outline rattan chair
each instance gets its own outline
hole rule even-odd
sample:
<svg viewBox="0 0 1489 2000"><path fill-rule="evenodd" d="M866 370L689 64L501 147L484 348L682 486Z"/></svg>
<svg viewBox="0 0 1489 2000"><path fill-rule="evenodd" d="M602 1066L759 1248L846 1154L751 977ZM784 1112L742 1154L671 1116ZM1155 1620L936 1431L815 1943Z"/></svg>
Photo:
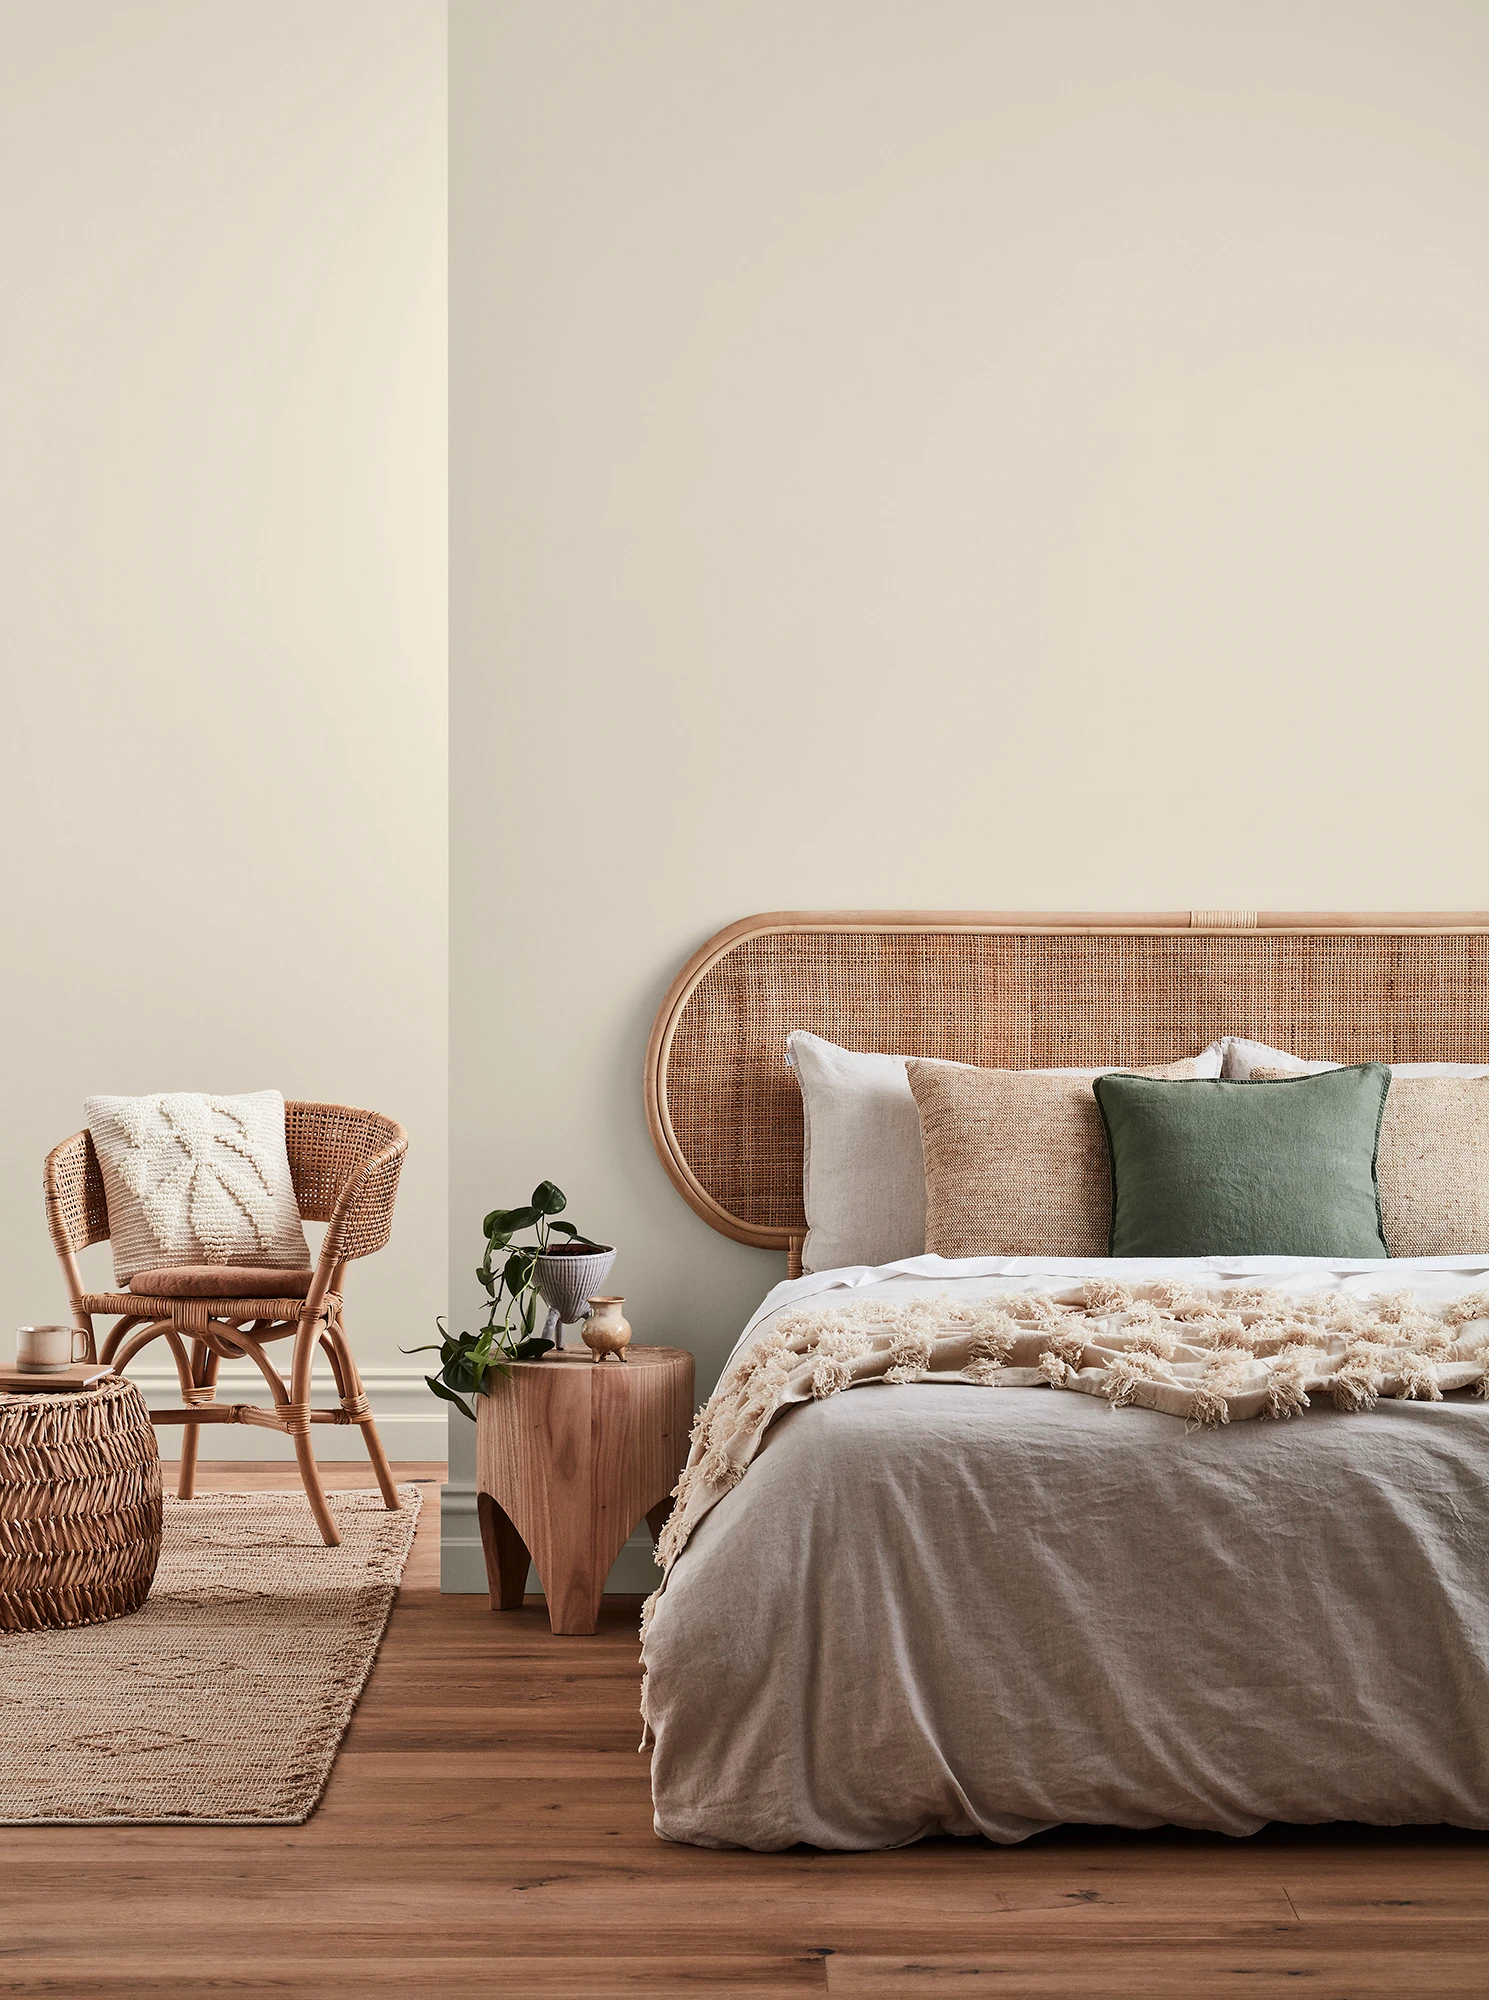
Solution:
<svg viewBox="0 0 1489 2000"><path fill-rule="evenodd" d="M67 1282L74 1322L88 1333L95 1357L121 1371L149 1342L163 1337L171 1348L180 1381L183 1407L152 1412L155 1424L184 1424L177 1494L185 1500L193 1495L200 1425L207 1423L240 1423L275 1429L293 1438L303 1485L325 1543L336 1546L340 1539L326 1501L311 1442L312 1424L359 1425L384 1501L391 1511L400 1507L396 1487L352 1356L343 1316L342 1289L347 1263L380 1250L387 1243L407 1135L396 1122L371 1112L338 1105L289 1101L285 1107L287 1150L300 1216L328 1224L317 1263L301 1296L218 1298L139 1295L132 1290L85 1293L76 1252L110 1236L104 1181L90 1135L80 1131L53 1150L45 1165L45 1194L50 1231ZM247 1356L257 1365L268 1383L273 1405L217 1403L216 1382L220 1361ZM312 1362L318 1343L328 1355L340 1400L335 1410L310 1407ZM288 1379L264 1352L268 1343L294 1336ZM99 1348L94 1338L93 1315L120 1315Z"/></svg>

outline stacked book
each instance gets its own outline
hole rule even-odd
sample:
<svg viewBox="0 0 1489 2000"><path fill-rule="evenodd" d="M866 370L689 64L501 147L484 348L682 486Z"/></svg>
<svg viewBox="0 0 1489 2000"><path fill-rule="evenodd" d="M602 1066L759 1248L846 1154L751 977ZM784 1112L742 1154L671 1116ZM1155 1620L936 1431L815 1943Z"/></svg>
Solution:
<svg viewBox="0 0 1489 2000"><path fill-rule="evenodd" d="M0 1367L0 1394L77 1392L112 1375L114 1371L111 1367L94 1362L79 1362L56 1368L21 1367L13 1363Z"/></svg>

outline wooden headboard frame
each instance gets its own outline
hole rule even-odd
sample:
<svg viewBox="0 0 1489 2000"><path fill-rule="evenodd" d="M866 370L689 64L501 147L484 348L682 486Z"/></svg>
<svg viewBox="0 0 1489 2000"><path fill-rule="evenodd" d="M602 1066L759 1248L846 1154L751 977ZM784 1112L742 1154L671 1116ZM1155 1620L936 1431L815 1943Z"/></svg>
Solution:
<svg viewBox="0 0 1489 2000"><path fill-rule="evenodd" d="M695 1212L738 1242L787 1251L795 1270L803 1234L801 1099L784 1057L784 1035L800 1026L852 1047L1010 1067L1157 1063L1193 1053L1221 1034L1248 1035L1312 1058L1489 1061L1489 913L1305 913L1214 910L1152 913L778 912L742 919L708 940L678 974L656 1015L646 1058L645 1095L650 1132L667 1173Z"/></svg>

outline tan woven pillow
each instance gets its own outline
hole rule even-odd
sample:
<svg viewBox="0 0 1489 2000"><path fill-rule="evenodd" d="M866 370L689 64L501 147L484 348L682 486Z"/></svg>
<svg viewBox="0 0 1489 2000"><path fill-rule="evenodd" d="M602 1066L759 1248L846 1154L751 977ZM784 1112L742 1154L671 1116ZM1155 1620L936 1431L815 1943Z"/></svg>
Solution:
<svg viewBox="0 0 1489 2000"><path fill-rule="evenodd" d="M1044 1072L972 1068L926 1060L910 1060L906 1068L920 1114L927 1187L926 1249L941 1256L1030 1255L1107 1256L1110 1224L1110 1167L1105 1131L1089 1078ZM1197 1075L1194 1060L1132 1072L1158 1078L1187 1079Z"/></svg>
<svg viewBox="0 0 1489 2000"><path fill-rule="evenodd" d="M1395 1258L1489 1254L1489 1077L1405 1076L1394 1072L1385 1102L1377 1158L1383 1230L1389 1253ZM1255 1081L1295 1079L1297 1071L1257 1068L1250 1073Z"/></svg>

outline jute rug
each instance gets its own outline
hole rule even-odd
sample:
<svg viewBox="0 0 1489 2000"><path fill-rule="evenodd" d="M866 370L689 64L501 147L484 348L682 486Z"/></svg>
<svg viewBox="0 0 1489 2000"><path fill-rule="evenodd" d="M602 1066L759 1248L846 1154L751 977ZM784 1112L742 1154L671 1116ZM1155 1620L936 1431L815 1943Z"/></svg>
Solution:
<svg viewBox="0 0 1489 2000"><path fill-rule="evenodd" d="M291 1825L307 1819L321 1796L354 1706L372 1666L414 1536L420 1505L418 1487L404 1485L401 1512L388 1512L376 1491L336 1493L329 1500L343 1538L339 1548L325 1548L303 1496L297 1493L208 1494L186 1503L166 1497L162 1555L151 1595L142 1609L119 1620L73 1629L0 1635L0 1825L193 1823Z"/></svg>

